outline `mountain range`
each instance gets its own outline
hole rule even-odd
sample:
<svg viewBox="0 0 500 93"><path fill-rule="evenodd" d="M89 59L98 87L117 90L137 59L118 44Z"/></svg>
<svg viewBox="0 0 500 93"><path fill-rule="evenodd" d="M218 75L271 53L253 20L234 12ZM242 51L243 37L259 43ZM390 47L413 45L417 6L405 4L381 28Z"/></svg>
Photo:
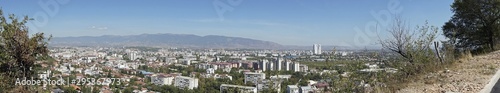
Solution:
<svg viewBox="0 0 500 93"><path fill-rule="evenodd" d="M56 37L52 38L49 42L51 46L91 46L112 47L135 46L161 47L166 47L189 48L216 48L239 49L291 49L308 50L312 49L312 44L309 46L283 45L273 42L268 41L245 38L239 37L234 37L214 35L201 36L189 34L171 34L168 33L164 34L152 34L130 35L122 36L114 35L92 36L66 37ZM348 47L342 46L323 46L323 50L330 50L334 48L339 49L353 49Z"/></svg>
<svg viewBox="0 0 500 93"><path fill-rule="evenodd" d="M53 46L109 46L113 47L126 46L144 46L167 47L193 48L234 48L257 49L280 49L285 46L273 42L237 37L232 37L213 35L202 36L187 34L142 34L140 35L134 35L120 36L114 35L92 36L68 37L55 37L50 40L50 45Z"/></svg>

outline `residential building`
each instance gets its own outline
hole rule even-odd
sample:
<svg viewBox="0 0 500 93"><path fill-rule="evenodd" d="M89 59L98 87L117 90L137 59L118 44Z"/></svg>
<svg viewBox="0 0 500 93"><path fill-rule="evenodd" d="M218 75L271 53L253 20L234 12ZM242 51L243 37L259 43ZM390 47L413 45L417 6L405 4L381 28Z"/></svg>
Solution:
<svg viewBox="0 0 500 93"><path fill-rule="evenodd" d="M275 62L274 65L275 65L275 69L274 70L278 71L282 70L282 64L283 66L282 61L279 57L278 57Z"/></svg>
<svg viewBox="0 0 500 93"><path fill-rule="evenodd" d="M240 63L243 65L241 67L246 69L250 69L253 68L253 63L249 62L245 62L247 63Z"/></svg>
<svg viewBox="0 0 500 93"><path fill-rule="evenodd" d="M313 54L318 55L322 53L321 49L321 45L319 44L313 44Z"/></svg>
<svg viewBox="0 0 500 93"><path fill-rule="evenodd" d="M282 80L263 80L259 81L257 84L256 82L257 90L260 91L267 89L271 89L271 88L275 90L279 93L280 93L281 89L281 86Z"/></svg>
<svg viewBox="0 0 500 93"><path fill-rule="evenodd" d="M284 66L285 65L284 67L285 71L290 71L291 69L291 62L285 62Z"/></svg>
<svg viewBox="0 0 500 93"><path fill-rule="evenodd" d="M265 78L265 73L259 73L245 72L244 75L245 80L245 84L248 84L246 83L250 82L254 84L258 84L258 82L264 80Z"/></svg>
<svg viewBox="0 0 500 93"><path fill-rule="evenodd" d="M214 74L215 73L215 69L213 68L208 68L207 70L206 68L206 73L209 74Z"/></svg>
<svg viewBox="0 0 500 93"><path fill-rule="evenodd" d="M300 70L299 65L300 67L300 63L296 62L293 62L291 66L292 71L297 72L301 71Z"/></svg>
<svg viewBox="0 0 500 93"><path fill-rule="evenodd" d="M229 90L233 89L238 90L238 93L257 93L257 88L255 87L244 86L236 85L225 84L221 84L220 88L220 92L223 93L228 93Z"/></svg>
<svg viewBox="0 0 500 93"><path fill-rule="evenodd" d="M270 76L270 79L273 80L289 80L287 79L291 78L292 75L277 75L273 76Z"/></svg>
<svg viewBox="0 0 500 93"><path fill-rule="evenodd" d="M184 65L191 65L191 60L187 59L185 59L182 61Z"/></svg>
<svg viewBox="0 0 500 93"><path fill-rule="evenodd" d="M217 69L217 65L213 65L208 63L199 63L201 64L197 64L196 67L197 68L203 69L207 69L212 68L216 70Z"/></svg>
<svg viewBox="0 0 500 93"><path fill-rule="evenodd" d="M321 91L322 90L328 89L329 88L329 84L326 82L321 82L311 85L314 86L316 89Z"/></svg>
<svg viewBox="0 0 500 93"><path fill-rule="evenodd" d="M267 65L267 68L265 69L272 71L274 70L274 65L273 67L274 63L273 62L269 62Z"/></svg>
<svg viewBox="0 0 500 93"><path fill-rule="evenodd" d="M214 67L217 71L217 69L232 68L233 66L233 64L231 63L224 62L220 63L210 62L212 63L208 63L212 65L212 67Z"/></svg>
<svg viewBox="0 0 500 93"><path fill-rule="evenodd" d="M301 86L299 90L300 92L298 93L312 93L313 91L313 89L309 86Z"/></svg>
<svg viewBox="0 0 500 93"><path fill-rule="evenodd" d="M302 72L306 72L308 70L308 66L306 65L299 65L299 70Z"/></svg>
<svg viewBox="0 0 500 93"><path fill-rule="evenodd" d="M266 71L267 69L265 68L269 68L267 66L268 63L267 60L261 60L259 63L259 67L258 65L259 69L263 70L261 71Z"/></svg>
<svg viewBox="0 0 500 93"><path fill-rule="evenodd" d="M253 69L256 70L263 70L261 68L263 67L260 67L260 60L259 62L255 62L251 63L253 64Z"/></svg>
<svg viewBox="0 0 500 93"><path fill-rule="evenodd" d="M154 75L152 76L151 77L151 81L153 84L160 85L172 85L173 81L175 77L175 75Z"/></svg>
<svg viewBox="0 0 500 93"><path fill-rule="evenodd" d="M222 71L224 72L228 72L228 74L231 70L231 68L223 68Z"/></svg>
<svg viewBox="0 0 500 93"><path fill-rule="evenodd" d="M299 87L296 85L289 85L288 84L286 93L301 93L299 91Z"/></svg>
<svg viewBox="0 0 500 93"><path fill-rule="evenodd" d="M215 74L214 77L216 79L227 79L232 80L232 76L225 74Z"/></svg>
<svg viewBox="0 0 500 93"><path fill-rule="evenodd" d="M130 60L134 60L138 59L136 52L130 52L129 54L129 58Z"/></svg>
<svg viewBox="0 0 500 93"><path fill-rule="evenodd" d="M182 76L179 76L175 77L174 87L175 86L180 88L184 88L193 89L198 87L198 79L189 77Z"/></svg>

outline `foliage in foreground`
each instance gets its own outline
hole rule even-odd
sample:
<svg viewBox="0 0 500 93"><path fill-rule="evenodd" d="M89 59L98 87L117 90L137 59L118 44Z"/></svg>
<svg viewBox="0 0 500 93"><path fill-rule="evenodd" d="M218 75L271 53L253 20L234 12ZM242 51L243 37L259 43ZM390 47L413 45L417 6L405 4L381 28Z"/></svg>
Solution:
<svg viewBox="0 0 500 93"><path fill-rule="evenodd" d="M490 52L498 49L498 44L500 40L500 0L456 0L451 6L451 10L455 13L448 22L446 22L442 28L443 30L443 34L449 39L448 43L461 50L470 50L475 53Z"/></svg>
<svg viewBox="0 0 500 93"><path fill-rule="evenodd" d="M380 82L385 83L384 85L375 85L376 91L395 91L401 88L404 88L406 83L411 82L420 75L422 75L428 72L432 72L440 70L452 64L455 59L454 55L455 53L453 47L438 47L439 43L435 41L437 36L438 28L433 26L430 26L426 24L422 26L417 26L416 30L410 29L400 18L396 18L391 28L389 28L388 31L391 35L390 39L380 41L383 47L391 51L399 54L404 60L400 62L388 62L384 64L394 68L398 69L398 72L393 74L384 73L380 73L383 77L379 77L376 79Z"/></svg>
<svg viewBox="0 0 500 93"><path fill-rule="evenodd" d="M26 92L31 91L35 88L31 86L25 86L15 85L15 81L17 78L22 79L26 78L30 79L34 76L36 71L32 68L35 66L35 60L42 59L47 56L48 52L46 39L43 33L37 33L31 36L29 35L28 28L25 24L30 20L27 16L20 20L14 14L10 14L7 19L4 15L0 9L0 92L15 91L22 92L22 91Z"/></svg>

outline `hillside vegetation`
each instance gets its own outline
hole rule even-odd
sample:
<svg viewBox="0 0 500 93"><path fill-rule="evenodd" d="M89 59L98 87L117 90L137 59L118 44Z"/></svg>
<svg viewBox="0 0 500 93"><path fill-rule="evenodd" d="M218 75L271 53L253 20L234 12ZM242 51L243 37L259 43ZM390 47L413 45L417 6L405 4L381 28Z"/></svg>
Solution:
<svg viewBox="0 0 500 93"><path fill-rule="evenodd" d="M408 83L406 88L402 89L396 92L403 93L436 93L453 92L472 93L476 93L480 92L489 81L494 74L500 66L500 51L496 51L491 53L479 55L471 58L466 58L460 59L454 64L448 67L438 71L426 73L426 74L415 78L414 82Z"/></svg>
<svg viewBox="0 0 500 93"><path fill-rule="evenodd" d="M376 78L381 82L385 82L384 84L375 86L375 92L393 92L412 93L435 92L478 92L486 84L498 67L498 56L500 56L498 51L500 38L500 0L455 0L451 7L451 9L454 14L449 21L442 26L443 35L447 38L447 41L439 42L435 40L439 28L434 26L427 26L427 24L419 26L415 29L410 28L405 21L398 17L395 18L391 28L387 30L390 34L390 39L384 40L379 40L384 48L399 54L405 61L389 63L393 68L398 68L400 72L393 74L382 74L386 77Z"/></svg>

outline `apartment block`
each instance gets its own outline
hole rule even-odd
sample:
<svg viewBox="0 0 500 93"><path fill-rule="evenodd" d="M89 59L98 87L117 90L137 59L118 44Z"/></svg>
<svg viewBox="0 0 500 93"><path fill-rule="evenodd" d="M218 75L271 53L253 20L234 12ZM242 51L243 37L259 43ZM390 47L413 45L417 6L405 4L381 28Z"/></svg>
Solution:
<svg viewBox="0 0 500 93"><path fill-rule="evenodd" d="M258 84L258 82L264 80L265 78L265 73L259 73L245 72L244 75L245 80L245 84L248 84L246 83L250 82L254 84Z"/></svg>
<svg viewBox="0 0 500 93"><path fill-rule="evenodd" d="M188 77L182 76L177 76L175 79L174 86L178 87L179 88L184 88L193 89L198 87L198 82L199 80L195 78Z"/></svg>

